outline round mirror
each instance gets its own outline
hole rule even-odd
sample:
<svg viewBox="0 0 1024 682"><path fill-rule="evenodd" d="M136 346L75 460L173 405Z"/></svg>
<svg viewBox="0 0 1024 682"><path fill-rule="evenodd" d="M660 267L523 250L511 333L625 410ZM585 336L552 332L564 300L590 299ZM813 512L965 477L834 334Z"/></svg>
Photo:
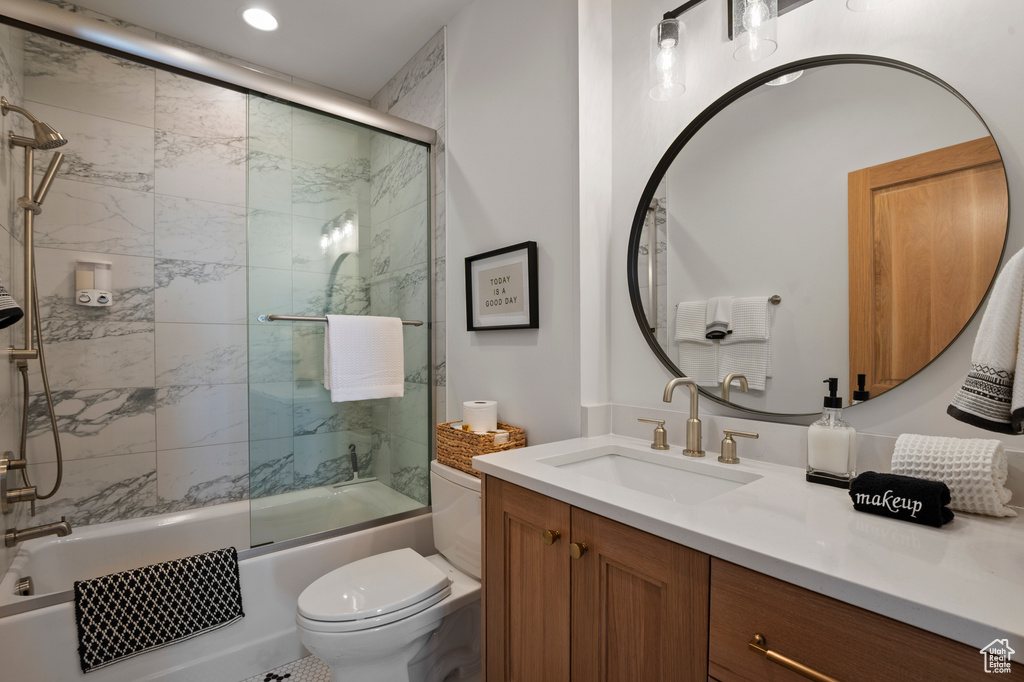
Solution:
<svg viewBox="0 0 1024 682"><path fill-rule="evenodd" d="M988 128L968 102L942 81L912 66L877 57L835 56L805 60L774 69L732 90L699 115L670 146L648 183L634 218L627 259L631 300L636 318L654 353L677 376L692 376L707 396L756 413L790 415L820 412L825 378L838 377L845 406L853 401L859 375L864 375L864 392L873 398L911 378L949 346L976 313L996 273L1007 233L1008 193L1002 161Z"/></svg>

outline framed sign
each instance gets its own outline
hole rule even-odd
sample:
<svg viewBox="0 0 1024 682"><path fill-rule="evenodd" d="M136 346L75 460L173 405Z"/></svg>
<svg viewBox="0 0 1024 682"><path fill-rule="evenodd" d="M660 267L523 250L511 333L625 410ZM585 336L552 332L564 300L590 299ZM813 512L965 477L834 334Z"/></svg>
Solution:
<svg viewBox="0 0 1024 682"><path fill-rule="evenodd" d="M537 242L528 241L469 257L465 260L467 310L467 327L469 331L539 328L537 273Z"/></svg>

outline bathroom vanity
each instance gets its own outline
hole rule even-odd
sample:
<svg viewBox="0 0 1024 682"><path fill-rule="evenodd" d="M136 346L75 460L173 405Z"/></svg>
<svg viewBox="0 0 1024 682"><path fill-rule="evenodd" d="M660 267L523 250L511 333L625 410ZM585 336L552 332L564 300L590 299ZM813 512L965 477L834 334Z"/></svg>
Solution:
<svg viewBox="0 0 1024 682"><path fill-rule="evenodd" d="M475 466L484 473L484 663L487 680L829 680L989 680L983 648L1002 639L1012 650L1024 652L1024 575L1019 558L1024 542L1024 519L990 519L962 514L942 530L855 512L845 490L805 483L801 469L750 461L728 465L682 457L679 448L656 454L642 442L614 435L559 442L475 458ZM1004 679L1024 680L1024 667L1015 662Z"/></svg>

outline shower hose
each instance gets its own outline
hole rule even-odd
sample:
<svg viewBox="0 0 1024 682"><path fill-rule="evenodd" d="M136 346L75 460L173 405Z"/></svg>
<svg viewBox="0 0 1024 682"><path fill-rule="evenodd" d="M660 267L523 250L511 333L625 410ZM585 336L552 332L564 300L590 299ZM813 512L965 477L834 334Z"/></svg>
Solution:
<svg viewBox="0 0 1024 682"><path fill-rule="evenodd" d="M32 283L33 295L30 303L33 307L35 332L37 341L40 369L51 429L54 437L57 467L56 479L52 489L45 495L37 493L35 500L44 500L53 496L61 485L63 473L63 459L53 399L49 384L45 361L39 309L38 286L36 279L35 257L33 252ZM22 422L20 448L20 458L25 461L27 452L28 419L29 407L29 385L27 360L19 360L17 366L22 376L23 394ZM26 467L20 470L26 487L32 486ZM25 330L30 335L33 330Z"/></svg>

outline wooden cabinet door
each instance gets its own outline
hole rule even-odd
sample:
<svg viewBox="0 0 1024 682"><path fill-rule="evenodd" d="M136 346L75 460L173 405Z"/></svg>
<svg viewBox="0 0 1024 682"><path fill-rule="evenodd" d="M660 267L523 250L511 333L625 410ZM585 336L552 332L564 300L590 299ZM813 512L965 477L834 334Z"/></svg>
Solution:
<svg viewBox="0 0 1024 682"><path fill-rule="evenodd" d="M708 641L709 561L708 555L573 507L572 512L572 543L586 543L586 550L581 557L572 561L572 682L654 682L671 680L704 682L708 679L707 650Z"/></svg>
<svg viewBox="0 0 1024 682"><path fill-rule="evenodd" d="M566 682L570 679L569 658L570 636L570 577L569 554L570 508L567 504L486 475L483 487L484 519L483 550L483 616L485 625L484 668L487 682ZM556 531L560 536L549 545L545 531Z"/></svg>

